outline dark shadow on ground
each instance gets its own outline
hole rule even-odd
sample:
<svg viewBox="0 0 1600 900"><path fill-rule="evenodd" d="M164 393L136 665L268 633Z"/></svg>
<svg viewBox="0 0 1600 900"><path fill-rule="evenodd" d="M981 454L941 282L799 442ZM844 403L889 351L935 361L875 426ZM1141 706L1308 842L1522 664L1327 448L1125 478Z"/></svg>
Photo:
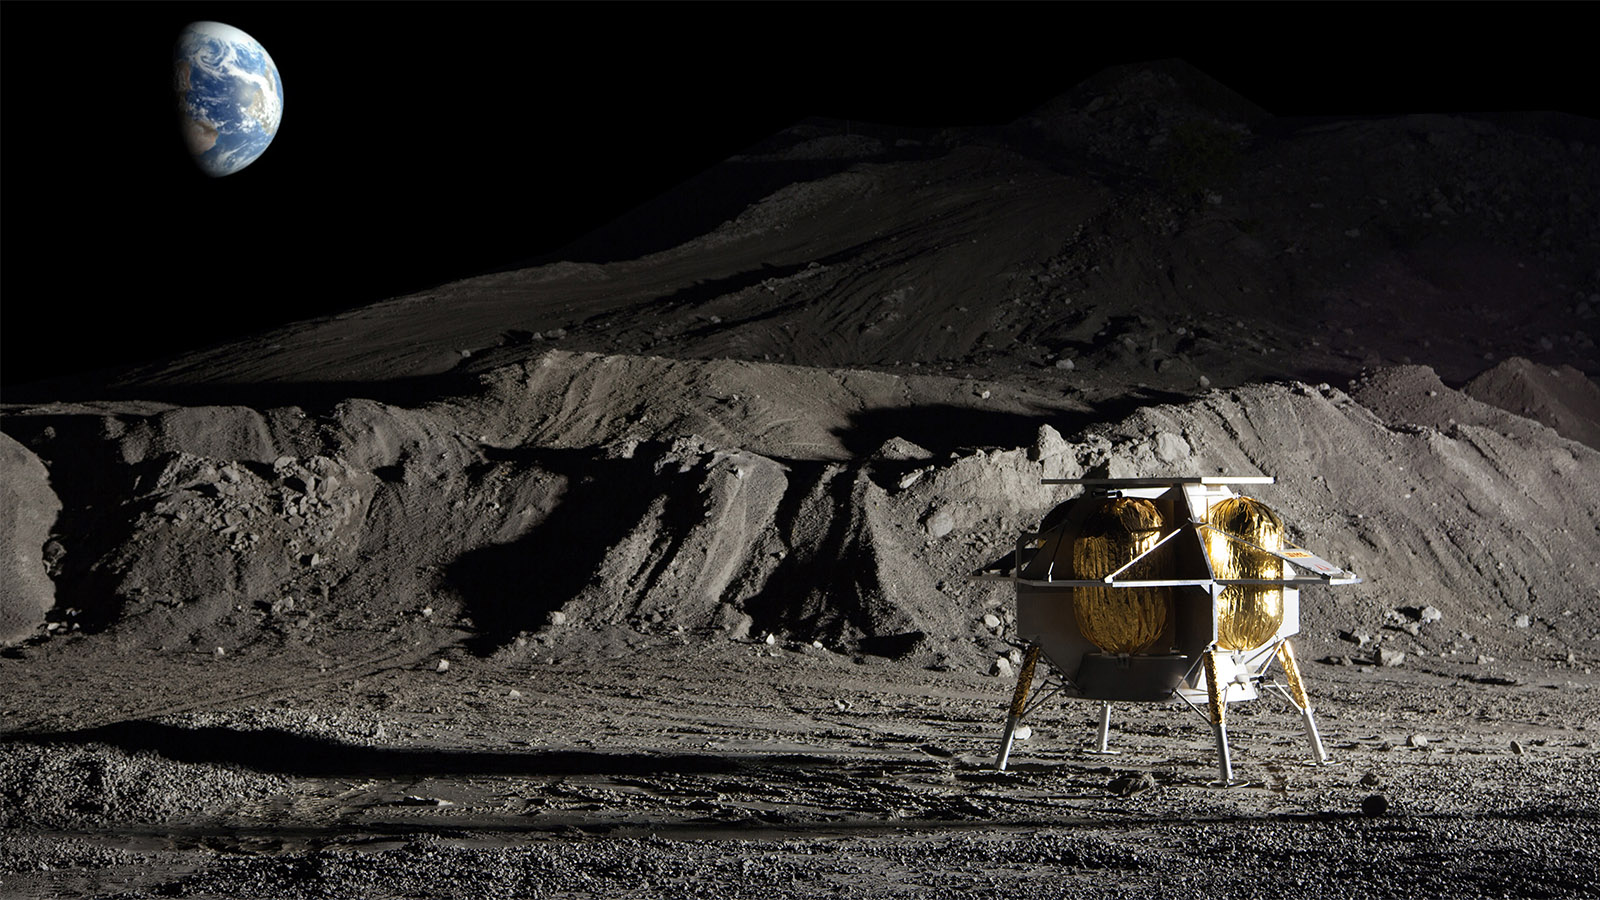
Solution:
<svg viewBox="0 0 1600 900"><path fill-rule="evenodd" d="M965 448L1029 446L1033 443L1040 425L1054 421L1061 412L1057 410L1042 410L1035 414L998 412L946 404L920 406L866 409L852 415L847 426L833 430L841 443L852 455L860 457L870 456L892 438L903 438L929 451L937 458Z"/></svg>
<svg viewBox="0 0 1600 900"><path fill-rule="evenodd" d="M583 751L454 751L360 746L273 729L238 731L221 727L187 728L146 721L131 721L76 731L6 736L0 743L109 745L130 753L149 752L182 763L235 765L267 773L304 777L400 777L438 775L558 775L728 774L773 768L842 769L860 762L804 754L742 755L618 753Z"/></svg>
<svg viewBox="0 0 1600 900"><path fill-rule="evenodd" d="M926 449L937 459L969 448L1028 448L1036 442L1040 425L1049 425L1069 439L1092 424L1117 421L1145 406L1186 402L1194 398L1190 394L1144 388L1131 391L1122 397L1079 410L1065 408L1038 408L1031 413L1001 412L949 404L867 409L852 415L848 426L834 431L843 446L855 457L870 456L891 438L900 437Z"/></svg>
<svg viewBox="0 0 1600 900"><path fill-rule="evenodd" d="M516 541L471 550L449 563L443 573L444 586L458 593L477 633L467 640L468 650L481 655L492 653L524 632L540 630L554 611L579 594L602 567L606 557L646 515L658 495L671 490L670 477L656 472L656 455L647 449L628 459L598 459L591 450L491 449L485 454L490 463L535 466L564 479L567 485L551 514Z"/></svg>

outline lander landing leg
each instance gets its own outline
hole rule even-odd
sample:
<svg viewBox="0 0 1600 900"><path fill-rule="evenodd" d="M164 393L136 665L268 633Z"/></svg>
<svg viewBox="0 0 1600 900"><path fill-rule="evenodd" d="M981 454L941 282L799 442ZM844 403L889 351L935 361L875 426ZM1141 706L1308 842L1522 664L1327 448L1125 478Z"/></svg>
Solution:
<svg viewBox="0 0 1600 900"><path fill-rule="evenodd" d="M1318 765L1327 764L1328 758L1320 737L1308 695L1305 691L1291 643L1284 639L1279 645L1277 652L1278 660L1285 673L1289 686L1290 699L1301 713L1304 726L1312 753L1314 763Z"/></svg>
<svg viewBox="0 0 1600 900"><path fill-rule="evenodd" d="M1225 716L1226 710L1225 685L1219 684L1219 667L1217 656L1221 651L1213 647L1205 653L1204 661L1209 700L1209 708L1218 757L1219 779L1213 786L1226 787L1234 785L1230 751L1227 739Z"/></svg>
<svg viewBox="0 0 1600 900"><path fill-rule="evenodd" d="M1018 675L1018 681L1013 696L996 763L997 771L1005 771L1017 728L1023 716L1041 650L1040 644L1030 644Z"/></svg>
<svg viewBox="0 0 1600 900"><path fill-rule="evenodd" d="M1096 745L1095 749L1088 749L1083 752L1098 755L1119 755L1120 751L1108 749L1109 737L1109 728L1111 717L1111 701L1103 701L1102 705Z"/></svg>

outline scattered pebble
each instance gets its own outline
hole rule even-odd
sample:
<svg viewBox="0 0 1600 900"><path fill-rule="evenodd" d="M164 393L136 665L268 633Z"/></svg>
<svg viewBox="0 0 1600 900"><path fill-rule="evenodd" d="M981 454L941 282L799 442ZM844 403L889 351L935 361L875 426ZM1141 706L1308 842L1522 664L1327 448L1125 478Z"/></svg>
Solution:
<svg viewBox="0 0 1600 900"><path fill-rule="evenodd" d="M447 671L450 667L449 661L445 659L439 659L436 664L435 669L436 672L443 673Z"/></svg>
<svg viewBox="0 0 1600 900"><path fill-rule="evenodd" d="M550 626L563 626L568 622L567 614L558 610L550 613L548 619Z"/></svg>
<svg viewBox="0 0 1600 900"><path fill-rule="evenodd" d="M982 623L985 628L991 631L997 630L1002 624L999 617L991 613L983 616Z"/></svg>
<svg viewBox="0 0 1600 900"><path fill-rule="evenodd" d="M1509 745L1511 752L1515 755L1522 756L1525 752L1524 746L1518 740L1512 740Z"/></svg>
<svg viewBox="0 0 1600 900"><path fill-rule="evenodd" d="M1361 801L1361 811L1365 816L1375 818L1386 814L1389 808L1389 801L1383 794L1372 794Z"/></svg>
<svg viewBox="0 0 1600 900"><path fill-rule="evenodd" d="M1146 771L1136 773L1126 773L1112 780L1107 786L1108 792L1121 797L1130 797L1155 788L1157 784L1153 776Z"/></svg>
<svg viewBox="0 0 1600 900"><path fill-rule="evenodd" d="M1429 743L1429 739L1425 736L1420 734L1413 734L1407 737L1407 746L1420 749L1428 747Z"/></svg>
<svg viewBox="0 0 1600 900"><path fill-rule="evenodd" d="M1014 674L1013 669L1009 660L1003 657L998 657L991 663L990 674L997 677L1008 677Z"/></svg>
<svg viewBox="0 0 1600 900"><path fill-rule="evenodd" d="M1380 666L1389 667L1397 667L1403 665L1407 656L1403 651L1399 651L1383 648L1378 651L1375 659Z"/></svg>
<svg viewBox="0 0 1600 900"><path fill-rule="evenodd" d="M1420 621L1425 624L1435 622L1441 620L1443 616L1442 612L1434 606L1430 605L1423 608L1420 613Z"/></svg>
<svg viewBox="0 0 1600 900"><path fill-rule="evenodd" d="M954 529L954 519L948 510L941 509L928 518L926 525L928 534L935 539L943 538Z"/></svg>

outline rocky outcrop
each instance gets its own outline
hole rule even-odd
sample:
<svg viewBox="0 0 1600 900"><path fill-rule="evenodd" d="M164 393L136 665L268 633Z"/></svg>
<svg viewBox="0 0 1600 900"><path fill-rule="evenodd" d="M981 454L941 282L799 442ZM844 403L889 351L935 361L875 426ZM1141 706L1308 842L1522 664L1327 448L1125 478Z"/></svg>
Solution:
<svg viewBox="0 0 1600 900"><path fill-rule="evenodd" d="M61 505L51 486L49 473L38 457L11 437L0 433L0 644L13 642L29 636L44 624L45 615L55 602L54 586L47 574L46 545Z"/></svg>

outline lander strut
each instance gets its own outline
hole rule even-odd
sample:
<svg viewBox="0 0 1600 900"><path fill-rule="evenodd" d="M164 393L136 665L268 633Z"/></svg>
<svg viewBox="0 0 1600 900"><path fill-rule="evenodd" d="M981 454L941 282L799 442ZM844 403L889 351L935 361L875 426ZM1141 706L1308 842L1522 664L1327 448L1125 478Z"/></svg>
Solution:
<svg viewBox="0 0 1600 900"><path fill-rule="evenodd" d="M1013 557L977 574L980 578L1012 581L1016 589L1017 634L1027 644L996 761L997 770L1006 769L1018 727L1027 715L1058 694L1102 701L1096 753L1107 753L1112 702L1181 702L1210 722L1218 757L1219 785L1235 784L1225 722L1228 704L1254 700L1265 690L1279 695L1299 712L1315 764L1328 760L1289 637L1299 633L1299 589L1306 586L1354 584L1362 579L1287 541L1282 520L1261 501L1234 493L1230 486L1272 484L1271 476L1197 476L1170 478L1043 479L1046 484L1082 485L1087 493L1060 508L1066 516L1051 526L1019 536ZM1045 671L1041 689L1032 690L1042 660ZM1280 670L1286 684L1275 679L1272 668Z"/></svg>

